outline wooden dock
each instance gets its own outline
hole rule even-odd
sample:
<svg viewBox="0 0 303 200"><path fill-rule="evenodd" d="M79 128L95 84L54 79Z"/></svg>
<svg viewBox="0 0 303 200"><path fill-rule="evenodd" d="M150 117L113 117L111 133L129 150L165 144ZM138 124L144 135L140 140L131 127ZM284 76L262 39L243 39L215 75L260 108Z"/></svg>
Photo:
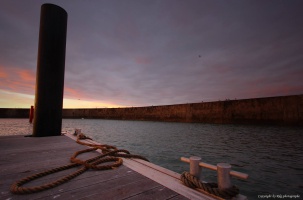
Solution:
<svg viewBox="0 0 303 200"><path fill-rule="evenodd" d="M20 195L12 194L9 190L12 183L24 177L49 169L69 164L69 159L74 152L88 148L78 144L74 141L75 139L72 135L66 134L66 136L40 137L8 136L0 137L0 199L6 200L21 199L89 199L167 199L175 200L186 199L204 199L211 200L213 198L183 185L179 180L180 174L171 171L151 163L136 159L123 159L124 165L113 170L98 171L94 170L89 170L64 184L48 190L31 194L24 194ZM52 181L75 171L75 168L37 179L23 186L27 187L36 186ZM95 151L80 156L80 158L85 159L95 156L100 153Z"/></svg>

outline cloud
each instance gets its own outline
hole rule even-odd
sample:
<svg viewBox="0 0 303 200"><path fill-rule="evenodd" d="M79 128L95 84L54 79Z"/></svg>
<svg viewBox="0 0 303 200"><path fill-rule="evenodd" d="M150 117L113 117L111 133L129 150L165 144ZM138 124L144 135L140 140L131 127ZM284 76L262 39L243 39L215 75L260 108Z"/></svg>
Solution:
<svg viewBox="0 0 303 200"><path fill-rule="evenodd" d="M0 82L0 89L17 93L28 94L32 95L33 93L34 95L35 79L35 72L29 69L18 68L14 67L5 67L1 66L0 69L0 74L4 74L5 75L1 77Z"/></svg>
<svg viewBox="0 0 303 200"><path fill-rule="evenodd" d="M3 79L8 77L8 75L6 71L5 72L4 68L0 67L0 78L4 78Z"/></svg>
<svg viewBox="0 0 303 200"><path fill-rule="evenodd" d="M143 106L219 100L261 97L297 94L303 93L300 75L302 73L303 53L303 15L300 9L303 4L299 1L284 2L268 1L264 2L246 1L232 1L228 3L209 1L145 1L141 2L125 1L59 1L51 0L50 2L61 6L68 11L68 21L64 97L75 105L79 101L121 106ZM8 91L34 95L35 74L38 45L39 15L41 2L35 1L20 4L13 1L1 1L0 5L3 10L0 14L0 24L2 28L0 32L0 67L1 88Z"/></svg>

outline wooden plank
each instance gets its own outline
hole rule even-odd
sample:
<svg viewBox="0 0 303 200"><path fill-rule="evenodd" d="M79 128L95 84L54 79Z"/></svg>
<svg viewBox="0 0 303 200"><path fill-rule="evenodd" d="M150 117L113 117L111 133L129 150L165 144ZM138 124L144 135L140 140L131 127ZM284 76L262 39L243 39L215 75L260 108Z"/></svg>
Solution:
<svg viewBox="0 0 303 200"><path fill-rule="evenodd" d="M133 171L125 167L121 167L121 169L117 170L110 170L102 171L102 173L99 172L101 171L89 170L73 179L72 178L73 182L75 180L86 179L91 177L95 177L100 176L97 178L101 178L106 180L107 176L112 177L117 177L125 175L129 175L135 171ZM38 179L27 184L26 185L26 186L35 185L39 185L43 183L49 182L52 180L62 177L67 174L71 173L76 170L74 169L69 169L71 170L67 170L60 172L41 178ZM9 177L8 179L4 179L4 181L1 181L0 190L1 191L5 188L9 188L12 183L23 178L33 174L34 173L28 173L24 175L23 174L17 175L19 176Z"/></svg>
<svg viewBox="0 0 303 200"><path fill-rule="evenodd" d="M97 183L91 184L87 180L86 184L79 187L76 182L71 185L78 187L75 189L71 188L70 190L65 192L59 193L59 191L54 195L48 196L44 196L43 199L54 199L56 196L56 199L60 199L77 198L77 199L88 198L91 196L96 196L92 199L102 196L102 199L114 199L125 194L126 198L133 187L133 186L140 187L147 181L150 181L147 178L136 173L135 175L124 176L116 179L111 179L107 181L101 181ZM146 185L149 185L149 187L154 187L158 184L154 182L150 182ZM141 190L144 188L138 188Z"/></svg>
<svg viewBox="0 0 303 200"><path fill-rule="evenodd" d="M57 167L64 165L70 164L69 159L76 149L64 149L64 151L60 152L60 157L55 153L51 150L49 150L51 155L45 154L42 155L38 152L31 152L31 154L25 153L21 159L17 156L12 156L8 159L4 165L1 165L0 172L0 180L5 180L21 178L35 173L41 172L45 170ZM84 156L81 155L78 157L84 160L99 155L99 153L95 152L91 152L84 154ZM25 162L29 160L32 162Z"/></svg>
<svg viewBox="0 0 303 200"><path fill-rule="evenodd" d="M40 161L35 160L25 163L15 165L11 163L12 164L9 164L5 165L6 168L2 167L1 166L0 173L1 174L12 174L25 172L29 170L40 169L47 169L60 166L64 164L68 164L68 161L65 159L67 158L56 158L58 159L54 159L50 160L46 159L43 161L40 160ZM10 167L8 168L6 167Z"/></svg>
<svg viewBox="0 0 303 200"><path fill-rule="evenodd" d="M53 188L41 192L35 193L29 195L16 195L9 193L5 198L21 199L21 200L27 197L27 196L31 199L37 199L41 198L46 199L54 199L52 198L61 199L68 199L72 197L77 197L77 199L84 197L98 191L104 190L108 187L112 187L112 185L118 185L122 184L122 185L135 180L145 179L146 178L135 172L128 173L124 171L117 173L118 170L106 170L108 171L103 171L96 174L94 176L88 175L84 178L81 176L92 171L85 172L85 173L68 182ZM28 185L35 185L41 183L41 182L37 182Z"/></svg>
<svg viewBox="0 0 303 200"><path fill-rule="evenodd" d="M163 187L158 183L147 178L125 166L122 166L114 170L99 171L89 170L77 177L57 187L44 191L32 194L24 195L16 195L9 192L9 188L12 183L22 178L31 174L40 172L45 169L48 169L70 163L69 159L74 151L86 148L73 142L67 137L27 138L14 136L7 138L0 138L0 145L1 146L0 157L1 166L0 173L0 199L68 199L73 198L77 199L82 198L95 199L101 196L105 199L121 199L143 194L145 190L150 191L158 187ZM25 185L26 187L43 184L74 171L75 169L65 171L50 175L36 180ZM81 159L93 157L100 154L96 152L92 152L80 156ZM178 194L168 189L165 189L166 193L169 194L167 198L177 196ZM155 191L155 195L159 195Z"/></svg>
<svg viewBox="0 0 303 200"><path fill-rule="evenodd" d="M101 197L105 199L124 199L128 198L139 199L184 199L188 198L193 199L215 199L183 185L180 181L180 174L171 171L161 167L145 161L137 159L124 159L124 165L114 170L102 171L96 171L90 170L64 184L52 189L33 194L25 195L14 195L9 192L9 186L15 181L25 176L58 166L64 165L69 163L69 158L75 151L87 148L71 141L68 137L76 140L74 136L68 134L64 137L60 136L52 137L34 138L18 136L0 137L0 199L65 199L76 198L95 199ZM38 185L48 182L71 172L76 169L69 170L51 175L27 184L26 186ZM81 159L85 159L99 155L97 152L92 152L80 156ZM246 199L241 194L238 199ZM86 142L97 143L88 139Z"/></svg>
<svg viewBox="0 0 303 200"><path fill-rule="evenodd" d="M99 191L95 191L83 198L84 199L92 199L90 200L98 199L98 197L102 196L102 199L111 199L115 200L129 198L130 196L134 196L138 194L142 193L142 191L147 191L156 188L160 186L159 184L147 178L145 178L137 181L127 182L129 183L123 185L121 184L112 185L112 187L106 190ZM177 194L170 190L172 192L176 195Z"/></svg>
<svg viewBox="0 0 303 200"><path fill-rule="evenodd" d="M79 149L71 149L66 147L64 148L60 148L59 151L55 151L47 149L48 150L37 150L21 153L12 153L4 154L6 155L0 157L0 167L7 165L15 164L16 165L19 163L23 163L29 160L40 160L50 159L50 160L58 158L64 158L68 161L75 151L76 150L83 150L83 148ZM33 155L35 155L34 159L33 156Z"/></svg>
<svg viewBox="0 0 303 200"><path fill-rule="evenodd" d="M0 160L0 174L3 170L6 174L10 174L16 172L23 172L25 168L31 169L35 166L48 166L48 168L53 168L59 166L65 165L70 163L69 159L75 151L86 149L87 147L71 142L66 136L61 138L68 139L67 142L63 140L59 142L54 142L58 145L54 148L48 143L45 145L40 143L32 147L29 151L25 151L21 153L17 153L11 152L9 153L5 152L5 154L1 153ZM87 159L99 155L97 152L91 152L78 156L82 159ZM33 141L34 140L29 140L24 138L24 143ZM44 145L43 149L39 146ZM32 162L26 162L30 160Z"/></svg>
<svg viewBox="0 0 303 200"><path fill-rule="evenodd" d="M161 186L154 188L150 190L147 190L143 192L129 198L127 199L130 200L140 200L145 199L143 200L148 200L159 199L157 200L166 199L170 199L177 196L181 196L171 190L161 185ZM184 196L183 198L185 198Z"/></svg>
<svg viewBox="0 0 303 200"><path fill-rule="evenodd" d="M154 168L153 169L165 174L171 177L176 179L180 179L180 174L175 172L162 167L149 162L147 162L143 160L138 159L134 159L133 161L150 168Z"/></svg>
<svg viewBox="0 0 303 200"><path fill-rule="evenodd" d="M133 170L141 174L174 191L190 199L200 199L213 200L214 198L197 191L186 186L181 183L180 178L180 174L177 173L148 162L136 159L123 159L123 165L124 165ZM85 140L85 142L86 142L94 144L100 144L96 142L91 140ZM70 137L71 139L76 140L76 139L77 138L70 134L66 134L66 136Z"/></svg>
<svg viewBox="0 0 303 200"><path fill-rule="evenodd" d="M26 152L31 151L42 151L47 149L51 149L55 151L59 148L61 147L68 146L71 148L79 146L79 145L75 143L71 143L67 140L68 138L61 136L56 136L52 137L42 138L39 140L41 138L26 137L19 136L21 137L17 139L16 138L16 142L9 140L0 140L0 151L2 155L13 153L17 154ZM49 141L47 140L46 139L49 138Z"/></svg>
<svg viewBox="0 0 303 200"><path fill-rule="evenodd" d="M181 175L177 173L146 161L138 159L123 159L124 165L137 172L145 176L174 191L182 195L187 198L192 199L207 199L211 200L216 199L221 200L223 199L214 195L211 195L204 191L199 189L195 190L186 186L181 183L180 178ZM238 200L246 200L247 198L246 196L239 194L233 199ZM95 144L100 144L95 141L90 140L86 140L85 142ZM71 138L71 139L76 140L75 136L68 134L65 135Z"/></svg>
<svg viewBox="0 0 303 200"><path fill-rule="evenodd" d="M181 195L177 195L177 196L171 198L168 200L185 200L188 198L185 198L185 197Z"/></svg>
<svg viewBox="0 0 303 200"><path fill-rule="evenodd" d="M27 138L24 138L20 144L11 142L7 143L4 141L0 141L0 150L7 153L12 152L17 153L21 153L27 151L39 150L43 150L52 148L52 150L57 150L57 148L63 148L68 146L71 148L77 147L79 145L77 144L71 143L67 141L65 142L61 142L59 143L55 141L53 141L49 143L40 143L40 142L36 140L32 140ZM61 140L61 138L57 138L57 140Z"/></svg>
<svg viewBox="0 0 303 200"><path fill-rule="evenodd" d="M139 163L132 160L130 160L124 159L125 166L126 166L133 170L138 172L147 177L152 179L153 180L182 195L190 199L202 199L213 200L213 198L206 195L190 188L182 184L182 183L179 178L174 178L168 175L157 170L145 165L145 166Z"/></svg>
<svg viewBox="0 0 303 200"><path fill-rule="evenodd" d="M0 165L3 164L7 164L10 160L14 159L14 163L17 162L23 162L23 160L30 159L34 158L31 156L35 155L35 159L39 159L39 157L44 157L44 159L48 158L51 159L57 157L64 157L68 159L73 155L75 151L77 151L86 149L88 148L80 145L75 146L65 145L64 143L64 146L51 147L47 146L43 149L38 148L27 149L27 151L20 152L16 151L9 151L11 152L3 151L1 152L0 161ZM99 155L96 152L95 156ZM88 153L84 154L83 155L88 155L86 154Z"/></svg>

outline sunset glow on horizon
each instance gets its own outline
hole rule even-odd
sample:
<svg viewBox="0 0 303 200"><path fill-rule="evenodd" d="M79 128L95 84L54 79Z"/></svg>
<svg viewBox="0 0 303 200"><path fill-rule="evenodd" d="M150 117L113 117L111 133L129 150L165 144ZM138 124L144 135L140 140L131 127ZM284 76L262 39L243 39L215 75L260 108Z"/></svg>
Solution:
<svg viewBox="0 0 303 200"><path fill-rule="evenodd" d="M0 97L1 95L0 103L1 107L0 108L29 108L33 105L35 104L35 96L26 94L12 92L1 90L0 91ZM112 108L125 107L121 105L111 104L113 103L104 102L89 100L74 99L64 98L63 101L63 108Z"/></svg>

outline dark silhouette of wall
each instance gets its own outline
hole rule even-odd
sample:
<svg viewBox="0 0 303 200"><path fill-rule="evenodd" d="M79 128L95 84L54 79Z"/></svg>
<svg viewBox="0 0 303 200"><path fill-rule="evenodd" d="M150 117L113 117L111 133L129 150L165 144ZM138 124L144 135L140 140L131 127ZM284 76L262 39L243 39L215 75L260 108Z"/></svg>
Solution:
<svg viewBox="0 0 303 200"><path fill-rule="evenodd" d="M29 113L30 109L20 108L0 108L0 118L29 118Z"/></svg>
<svg viewBox="0 0 303 200"><path fill-rule="evenodd" d="M212 102L169 105L159 106L139 107L117 108L84 109L63 109L63 118L92 118L105 119L128 120L164 121L173 122L185 122L237 124L261 124L284 125L296 125L303 126L303 95L295 95L291 96L275 97L238 100L231 100ZM3 115L0 108L0 117L7 117L7 115ZM14 113L16 114L19 112L5 112L10 114Z"/></svg>

